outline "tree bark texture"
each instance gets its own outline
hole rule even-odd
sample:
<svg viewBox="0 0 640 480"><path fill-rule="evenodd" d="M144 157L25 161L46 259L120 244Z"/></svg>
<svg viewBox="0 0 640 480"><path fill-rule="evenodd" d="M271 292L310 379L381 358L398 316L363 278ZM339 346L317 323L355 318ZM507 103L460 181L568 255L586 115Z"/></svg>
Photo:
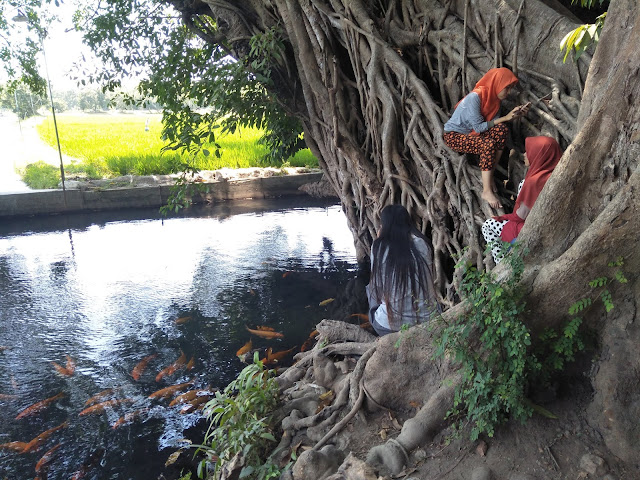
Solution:
<svg viewBox="0 0 640 480"><path fill-rule="evenodd" d="M531 213L519 238L529 249L524 280L529 289L529 322L534 330L563 323L568 306L588 292L587 281L601 276L609 262L622 255L630 282L621 288L625 300L611 322L592 315L588 324L600 334L602 357L599 372L595 374L594 423L601 430L613 452L628 461L640 439L638 428L629 426L629 414L638 418L640 401L637 311L640 264L640 250L636 245L640 219L638 208L640 133L640 8L632 0L613 1L594 59L585 53L578 62L563 63L559 44L564 35L577 26L579 22L554 0L410 0L234 0L171 0L190 20L205 17L217 25L216 36L203 31L204 21L186 22L204 38L222 42L239 60L248 57L250 37L274 28L286 46L272 70L273 92L291 114L302 119L306 141L342 202L360 259L366 259L379 224L378 211L389 203L402 203L433 243L436 287L443 303L450 306L457 302L451 259L465 249L480 269L493 264L485 252L479 229L485 219L495 214L481 198L481 174L473 159L453 153L442 141L443 126L454 106L490 67L509 66L520 78L519 92L503 104L504 113L517 104L532 101L528 117L510 124L509 148L497 170L500 195L507 206L524 171L521 155L525 136L545 134L556 138L566 151ZM551 103L536 101L551 91Z"/></svg>

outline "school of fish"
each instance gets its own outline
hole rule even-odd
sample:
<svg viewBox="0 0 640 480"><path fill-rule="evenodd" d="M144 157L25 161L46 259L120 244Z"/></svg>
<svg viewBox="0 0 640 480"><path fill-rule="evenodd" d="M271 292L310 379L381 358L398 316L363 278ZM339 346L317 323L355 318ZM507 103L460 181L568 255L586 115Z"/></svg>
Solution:
<svg viewBox="0 0 640 480"><path fill-rule="evenodd" d="M181 414L190 413L202 409L218 389L204 388L191 388L195 382L195 378L186 382L161 388L147 396L151 400L165 400L170 398L169 407L178 407ZM97 393L86 400L83 410L78 413L79 417L103 414L107 410L134 403L133 398L118 398L119 388L110 388ZM0 449L22 454L38 452L49 439L54 437L57 432L69 426L68 420L61 424L44 431L29 441L12 441L0 444ZM155 381L159 382L171 376L181 369L189 371L196 365L194 356L187 362L187 355L181 350L179 357L156 374ZM38 415L66 396L64 392L60 392L55 395L35 403L23 409L14 419L21 421L25 418ZM62 444L57 443L46 451L35 465L36 480L45 480ZM70 479L75 480L85 478L92 469L99 464L104 455L103 449L97 449L90 453ZM275 352L269 347L262 361L265 365L278 364L293 354L297 347ZM149 408L141 408L126 413L112 424L113 430L136 421L149 411ZM159 356L156 352L142 358L132 369L130 375L136 382L140 380L152 361ZM254 329L246 328L249 333L267 340L284 338L283 334L268 326L258 326ZM51 362L58 374L67 377L73 376L76 369L76 361L67 354L65 366ZM237 351L238 357L251 353L254 344L250 340ZM300 349L304 351L312 346L318 333L315 329ZM0 400L15 401L19 399L18 395L0 394ZM191 320L191 317L180 317L174 321L179 325ZM333 299L321 303L326 304Z"/></svg>

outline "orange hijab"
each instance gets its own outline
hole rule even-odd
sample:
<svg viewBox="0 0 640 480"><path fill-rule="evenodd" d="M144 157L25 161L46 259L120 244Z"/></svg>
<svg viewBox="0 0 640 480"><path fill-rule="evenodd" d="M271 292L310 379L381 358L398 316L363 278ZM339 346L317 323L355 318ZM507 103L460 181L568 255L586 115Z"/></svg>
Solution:
<svg viewBox="0 0 640 480"><path fill-rule="evenodd" d="M481 113L487 122L492 120L498 112L500 105L500 100L497 96L503 89L518 82L518 78L514 75L512 71L503 67L490 69L477 83L472 91L479 95L481 102Z"/></svg>

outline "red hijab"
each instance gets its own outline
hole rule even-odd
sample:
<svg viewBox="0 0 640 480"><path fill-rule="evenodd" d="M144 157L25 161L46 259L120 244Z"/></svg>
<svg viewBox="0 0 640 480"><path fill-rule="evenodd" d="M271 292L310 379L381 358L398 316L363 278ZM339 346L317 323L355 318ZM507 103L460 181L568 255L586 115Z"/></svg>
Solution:
<svg viewBox="0 0 640 480"><path fill-rule="evenodd" d="M494 218L499 221L508 220L502 230L501 237L503 241L510 242L517 237L524 224L526 217L531 209L551 174L557 165L562 155L560 147L555 139L545 136L527 137L525 141L525 148L529 162L529 168L525 176L524 184L516 200L513 213ZM521 206L525 207L526 213L525 218L518 216L517 212Z"/></svg>
<svg viewBox="0 0 640 480"><path fill-rule="evenodd" d="M492 120L498 112L501 102L497 95L508 86L516 84L519 80L510 69L502 67L490 69L477 83L472 91L479 95L481 102L481 113L487 122Z"/></svg>

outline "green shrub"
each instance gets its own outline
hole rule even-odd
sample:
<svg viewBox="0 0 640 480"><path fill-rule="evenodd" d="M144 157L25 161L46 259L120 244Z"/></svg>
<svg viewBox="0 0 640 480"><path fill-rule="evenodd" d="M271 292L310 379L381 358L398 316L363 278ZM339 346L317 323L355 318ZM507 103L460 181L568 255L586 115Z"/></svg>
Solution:
<svg viewBox="0 0 640 480"><path fill-rule="evenodd" d="M525 266L515 245L503 261L510 262L512 270L511 279L500 284L491 272L481 272L468 261L460 261L455 267L463 270L460 292L462 296L471 306L469 313L454 319L451 323L443 328L436 339L436 356L444 356L446 352L452 354L455 361L461 364L462 381L456 391L453 408L447 415L456 418L465 417L472 422L471 437L474 441L482 432L492 437L496 427L511 417L524 421L532 415L532 408L525 400L527 381L526 369L531 360L527 354L527 347L532 344L529 331L518 317L525 309L522 289L518 286ZM455 428L460 426L454 422Z"/></svg>
<svg viewBox="0 0 640 480"><path fill-rule="evenodd" d="M37 162L32 164L28 164L24 169L22 174L22 178L25 184L34 189L57 189L61 180L59 167L48 164L42 161Z"/></svg>
<svg viewBox="0 0 640 480"><path fill-rule="evenodd" d="M613 307L612 298L607 286L616 281L624 285L627 281L621 269L623 262L621 257L608 265L616 269L611 276L601 277L588 282L593 294L574 302L569 309L570 319L560 331L548 328L532 343L529 330L518 317L527 309L520 283L524 265L517 245L504 245L509 251L503 260L511 265L511 278L499 283L491 272L482 272L466 261L460 261L455 267L463 270L460 292L465 301L470 305L469 313L454 319L441 329L435 340L436 347L435 358L450 354L461 366L462 380L455 393L453 408L447 414L454 419L453 427L459 430L461 418L471 422L471 437L474 441L482 433L492 437L496 427L511 417L524 422L536 411L553 419L552 414L525 397L531 383L545 384L584 348L583 336L580 330L582 319L578 314L591 306L599 297L608 313Z"/></svg>
<svg viewBox="0 0 640 480"><path fill-rule="evenodd" d="M253 363L242 370L238 377L225 388L224 392L217 392L215 398L206 404L205 411L211 423L208 431L205 436L204 445L197 446L208 457L199 464L198 473L201 479L211 468L213 478L217 478L222 466L238 454L242 456L243 467L240 473L240 478L263 480L280 477L280 469L266 458L269 448L276 440L272 432L271 415L278 402L278 389L272 371L265 369L256 352Z"/></svg>

